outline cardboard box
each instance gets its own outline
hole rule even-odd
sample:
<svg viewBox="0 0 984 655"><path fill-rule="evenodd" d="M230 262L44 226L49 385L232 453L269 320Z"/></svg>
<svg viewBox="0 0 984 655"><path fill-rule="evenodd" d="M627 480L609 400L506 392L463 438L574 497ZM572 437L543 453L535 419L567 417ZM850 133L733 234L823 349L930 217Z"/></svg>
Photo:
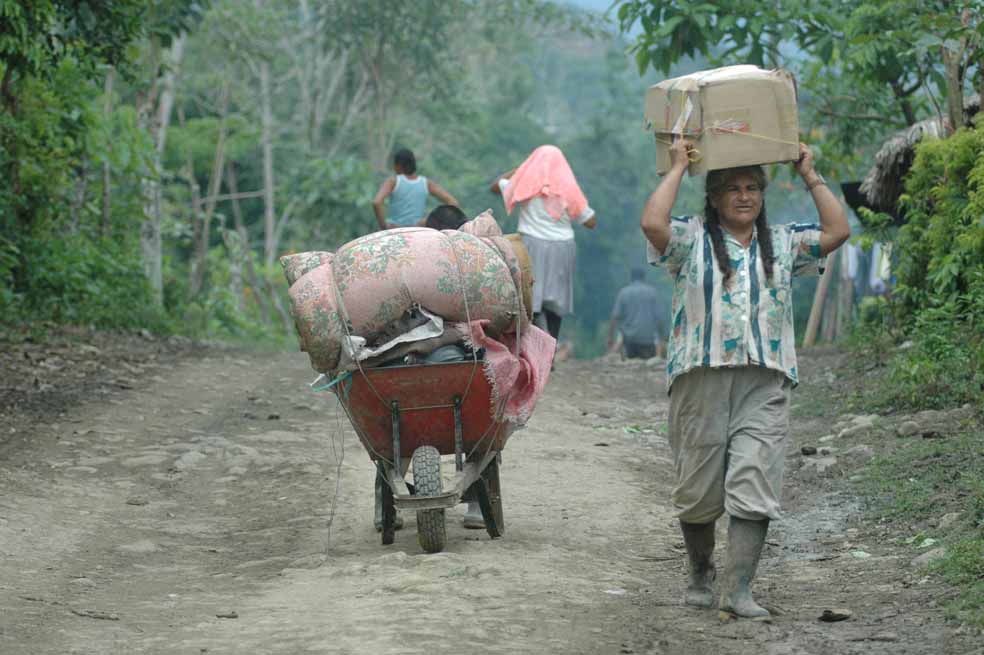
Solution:
<svg viewBox="0 0 984 655"><path fill-rule="evenodd" d="M764 70L748 64L704 71L664 81L648 89L645 104L646 126L655 132L657 152L657 172L662 175L670 169L669 147L674 135L683 135L693 140L702 158L688 166L691 176L713 170L748 165L795 161L799 155L799 135L795 80L790 72L783 70Z"/></svg>

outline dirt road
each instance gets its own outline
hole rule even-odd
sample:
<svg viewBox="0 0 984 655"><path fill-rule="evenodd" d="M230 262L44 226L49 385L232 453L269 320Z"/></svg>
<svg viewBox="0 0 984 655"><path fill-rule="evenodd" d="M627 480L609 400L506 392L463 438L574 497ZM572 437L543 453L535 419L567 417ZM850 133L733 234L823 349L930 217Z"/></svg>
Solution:
<svg viewBox="0 0 984 655"><path fill-rule="evenodd" d="M790 448L790 518L771 531L758 586L763 603L778 612L773 624L719 623L716 613L682 606L686 559L667 498L671 479L662 368L641 363L581 362L560 364L531 423L507 445L502 474L507 534L498 541L461 526L462 507L449 513L448 550L428 556L418 547L412 515L392 546L382 547L372 525L372 466L332 396L307 390L312 375L304 355L215 352L151 369L129 389L119 389L30 426L5 428L0 436L0 652L5 655L207 653L566 653L969 653L981 652L974 638L946 625L934 597L941 591L931 579L913 575L871 527L863 526L857 502L835 487L796 477L798 445ZM816 621L823 609L847 606L855 612L852 620L833 625ZM826 426L800 421L794 428L795 439L810 439ZM847 555L862 548L874 555L867 560Z"/></svg>

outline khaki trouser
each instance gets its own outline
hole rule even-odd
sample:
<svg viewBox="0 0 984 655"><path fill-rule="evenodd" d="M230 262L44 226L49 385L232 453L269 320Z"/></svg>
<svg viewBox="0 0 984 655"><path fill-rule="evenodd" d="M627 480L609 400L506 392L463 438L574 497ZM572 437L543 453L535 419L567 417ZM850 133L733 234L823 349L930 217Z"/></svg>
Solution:
<svg viewBox="0 0 984 655"><path fill-rule="evenodd" d="M786 442L789 428L789 402L792 383L781 372L759 367L746 366L731 368L697 368L683 374L673 382L670 397L669 434L676 472L676 486L671 496L681 521L702 524L714 521L726 511L733 517L750 520L777 519L781 517L780 500Z"/></svg>

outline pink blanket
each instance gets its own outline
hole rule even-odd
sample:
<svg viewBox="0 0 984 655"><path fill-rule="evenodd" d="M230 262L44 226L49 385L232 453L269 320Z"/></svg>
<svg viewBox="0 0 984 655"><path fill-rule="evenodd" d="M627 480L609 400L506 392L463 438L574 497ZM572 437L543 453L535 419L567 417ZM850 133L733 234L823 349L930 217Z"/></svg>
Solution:
<svg viewBox="0 0 984 655"><path fill-rule="evenodd" d="M560 149L550 144L539 147L519 166L510 179L510 184L505 188L503 198L507 211L511 213L515 204L524 202L534 197L542 196L544 207L552 218L559 221L565 212L570 219L575 219L583 214L588 204L565 157Z"/></svg>
<svg viewBox="0 0 984 655"><path fill-rule="evenodd" d="M556 344L555 339L546 332L530 324L521 329L519 354L516 356L516 337L513 333L500 335L498 340L489 337L484 330L490 321L479 320L469 323L458 323L453 326L463 334L471 336L465 339L473 348L485 348L485 373L492 386L492 398L493 412L497 412L501 402L504 420L524 424L529 418L548 381Z"/></svg>

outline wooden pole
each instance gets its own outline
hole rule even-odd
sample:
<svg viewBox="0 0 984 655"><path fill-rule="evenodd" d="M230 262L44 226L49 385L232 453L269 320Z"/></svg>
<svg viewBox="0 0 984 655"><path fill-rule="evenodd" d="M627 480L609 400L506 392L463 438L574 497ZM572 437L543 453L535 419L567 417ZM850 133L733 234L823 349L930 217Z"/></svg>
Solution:
<svg viewBox="0 0 984 655"><path fill-rule="evenodd" d="M827 266L817 286L813 303L805 332L802 347L808 347L813 346L815 342L824 304L837 258L837 251L827 257Z"/></svg>
<svg viewBox="0 0 984 655"><path fill-rule="evenodd" d="M822 317L822 329L821 327L822 341L825 343L833 343L835 339L838 319L839 315L838 308L838 295L829 293L826 300Z"/></svg>
<svg viewBox="0 0 984 655"><path fill-rule="evenodd" d="M838 317L836 335L838 339L844 338L850 333L853 313L854 289L854 280L850 277L849 264L849 251L845 250L845 254L840 257L840 271L838 293ZM843 246L845 248L854 246Z"/></svg>

